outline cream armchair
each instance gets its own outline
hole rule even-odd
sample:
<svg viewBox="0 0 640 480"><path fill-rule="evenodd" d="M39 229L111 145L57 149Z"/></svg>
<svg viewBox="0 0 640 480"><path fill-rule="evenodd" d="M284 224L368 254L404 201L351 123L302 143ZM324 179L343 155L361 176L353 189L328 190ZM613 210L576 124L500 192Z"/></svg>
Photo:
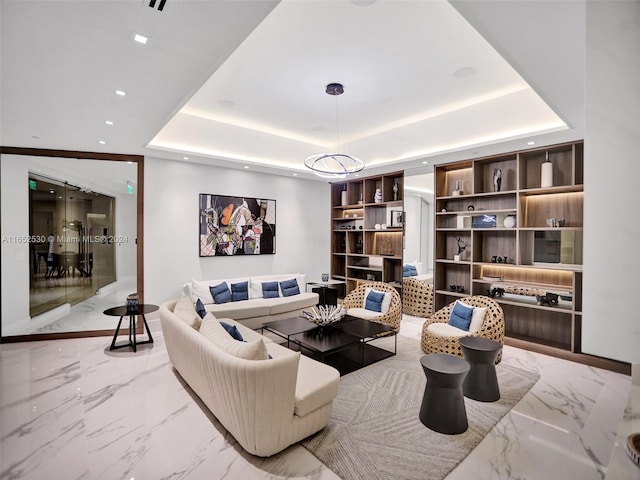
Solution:
<svg viewBox="0 0 640 480"><path fill-rule="evenodd" d="M400 328L400 324L402 316L402 303L400 295L395 288L386 283L380 282L370 282L362 284L350 292L343 301L342 305L349 315L359 316L357 309L362 309L364 304L365 296L365 292L367 287L380 291L392 294L391 303L387 312L376 316L367 315L365 319L393 327L397 333Z"/></svg>
<svg viewBox="0 0 640 480"><path fill-rule="evenodd" d="M439 310L430 317L423 325L421 340L421 348L426 353L444 353L458 356L462 358L463 356L458 340L460 336L447 336L434 333L428 326L439 323L447 323L449 319L455 301L449 305ZM462 336L476 336L490 339L504 344L505 323L503 311L499 304L490 298L485 296L472 296L459 299L463 302L474 307L483 307L487 308L484 320L482 325L476 333L468 332ZM495 363L501 362L502 351L497 356Z"/></svg>
<svg viewBox="0 0 640 480"><path fill-rule="evenodd" d="M409 315L426 318L430 317L433 313L433 302L434 296L432 284L414 277L405 277L403 280L403 288L402 299L403 313Z"/></svg>

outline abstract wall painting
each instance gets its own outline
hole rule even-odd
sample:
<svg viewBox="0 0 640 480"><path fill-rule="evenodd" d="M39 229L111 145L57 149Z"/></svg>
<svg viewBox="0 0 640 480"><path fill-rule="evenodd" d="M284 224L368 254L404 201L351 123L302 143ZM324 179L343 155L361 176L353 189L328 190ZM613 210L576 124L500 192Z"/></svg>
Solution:
<svg viewBox="0 0 640 480"><path fill-rule="evenodd" d="M271 199L229 196L209 194L199 194L199 253L201 257L270 254L275 254L276 222L276 201Z"/></svg>

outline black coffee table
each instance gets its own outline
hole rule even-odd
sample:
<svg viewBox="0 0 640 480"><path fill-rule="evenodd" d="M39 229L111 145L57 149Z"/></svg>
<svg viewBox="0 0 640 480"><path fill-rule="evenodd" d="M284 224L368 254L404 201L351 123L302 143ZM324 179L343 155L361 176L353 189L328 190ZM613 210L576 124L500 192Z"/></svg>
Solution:
<svg viewBox="0 0 640 480"><path fill-rule="evenodd" d="M397 354L397 341L396 334L392 327L365 320L347 315L341 321L329 326L320 327L301 317L279 320L263 324L262 330L271 332L286 340L286 346L291 349L300 351L305 355L337 368L342 375ZM394 336L394 351L384 350L369 343L383 334Z"/></svg>

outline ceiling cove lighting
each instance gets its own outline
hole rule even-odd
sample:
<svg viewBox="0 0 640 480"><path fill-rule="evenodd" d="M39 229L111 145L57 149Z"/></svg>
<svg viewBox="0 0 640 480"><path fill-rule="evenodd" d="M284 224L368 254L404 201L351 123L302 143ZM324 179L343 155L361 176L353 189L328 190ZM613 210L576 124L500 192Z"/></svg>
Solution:
<svg viewBox="0 0 640 480"><path fill-rule="evenodd" d="M317 175L324 178L344 178L348 175L364 170L364 165L363 161L347 154L339 153L323 153L310 156L304 162L305 166L311 170ZM345 92L342 84L336 83L331 83L326 86L326 93L336 97L336 126L337 148L340 151L340 142L338 116L337 97Z"/></svg>
<svg viewBox="0 0 640 480"><path fill-rule="evenodd" d="M106 143L107 142L103 140L99 140L98 143L102 145L105 145Z"/></svg>
<svg viewBox="0 0 640 480"><path fill-rule="evenodd" d="M121 96L125 96L126 94L126 92L121 90L116 90L115 93L116 95Z"/></svg>
<svg viewBox="0 0 640 480"><path fill-rule="evenodd" d="M106 125L113 126L114 124L114 122L109 120L106 120L105 123Z"/></svg>

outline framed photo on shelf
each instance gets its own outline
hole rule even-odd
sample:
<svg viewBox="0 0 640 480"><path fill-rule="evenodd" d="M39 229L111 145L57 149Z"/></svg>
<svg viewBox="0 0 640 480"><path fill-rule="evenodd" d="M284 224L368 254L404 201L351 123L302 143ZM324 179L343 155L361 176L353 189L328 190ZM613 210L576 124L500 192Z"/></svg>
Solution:
<svg viewBox="0 0 640 480"><path fill-rule="evenodd" d="M391 217L390 226L393 227L402 227L404 224L404 211L398 210L391 210Z"/></svg>

